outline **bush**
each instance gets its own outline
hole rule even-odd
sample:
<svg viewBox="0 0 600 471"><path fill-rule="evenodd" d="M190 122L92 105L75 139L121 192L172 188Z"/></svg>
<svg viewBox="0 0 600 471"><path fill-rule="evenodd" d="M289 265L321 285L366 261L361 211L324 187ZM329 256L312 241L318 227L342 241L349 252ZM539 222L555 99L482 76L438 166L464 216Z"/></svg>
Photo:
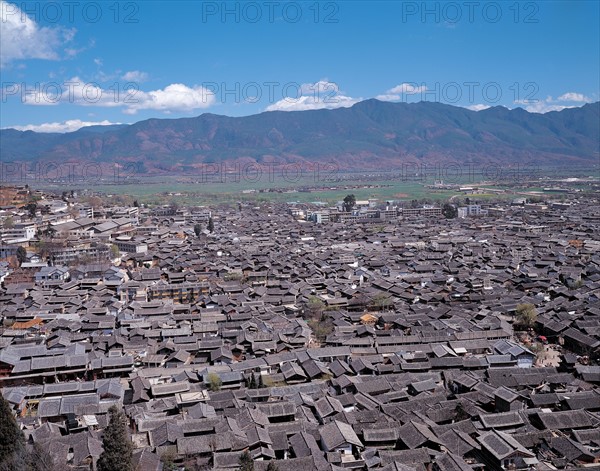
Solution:
<svg viewBox="0 0 600 471"><path fill-rule="evenodd" d="M319 321L314 319L309 320L307 323L312 330L314 335L317 340L321 343L325 342L326 338L334 329L333 324L330 318L326 318Z"/></svg>
<svg viewBox="0 0 600 471"><path fill-rule="evenodd" d="M221 389L222 385L222 381L220 377L215 373L209 373L208 375L209 389L214 392L218 391Z"/></svg>
<svg viewBox="0 0 600 471"><path fill-rule="evenodd" d="M175 452L171 450L165 452L161 455L160 459L163 464L163 471L173 471L178 469L178 467L175 463L177 456Z"/></svg>
<svg viewBox="0 0 600 471"><path fill-rule="evenodd" d="M393 306L393 301L389 295L385 293L379 293L373 297L372 302L372 307L379 311L386 311Z"/></svg>
<svg viewBox="0 0 600 471"><path fill-rule="evenodd" d="M240 457L238 471L254 471L254 463L250 454L248 451L244 451Z"/></svg>
<svg viewBox="0 0 600 471"><path fill-rule="evenodd" d="M532 328L535 324L537 320L537 312L534 305L529 303L519 304L516 309L515 325L519 326L523 328Z"/></svg>
<svg viewBox="0 0 600 471"><path fill-rule="evenodd" d="M321 316L326 306L324 302L318 297L313 295L308 298L308 302L306 304L306 312L309 317L316 318Z"/></svg>

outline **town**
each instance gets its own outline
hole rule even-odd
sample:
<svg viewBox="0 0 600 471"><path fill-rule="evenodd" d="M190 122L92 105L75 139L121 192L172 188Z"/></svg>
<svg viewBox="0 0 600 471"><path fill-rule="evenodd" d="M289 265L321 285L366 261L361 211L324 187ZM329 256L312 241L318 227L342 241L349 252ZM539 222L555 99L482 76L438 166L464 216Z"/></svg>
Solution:
<svg viewBox="0 0 600 471"><path fill-rule="evenodd" d="M17 185L2 188L0 263L0 392L27 444L52 469L95 470L103 450L103 432L118 414L125 416L136 470L366 470L397 471L550 470L600 465L600 194L593 192L551 192L533 200L523 197L479 201L476 194L443 202L359 200L351 193L336 204L263 202L208 206L117 204L101 197L82 198L75 190L55 194Z"/></svg>

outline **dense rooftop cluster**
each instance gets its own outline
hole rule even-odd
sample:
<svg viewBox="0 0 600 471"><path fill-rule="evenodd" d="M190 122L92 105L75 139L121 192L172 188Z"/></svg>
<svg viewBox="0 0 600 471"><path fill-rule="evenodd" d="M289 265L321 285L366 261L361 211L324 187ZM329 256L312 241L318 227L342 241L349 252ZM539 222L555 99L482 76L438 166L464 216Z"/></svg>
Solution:
<svg viewBox="0 0 600 471"><path fill-rule="evenodd" d="M75 217L72 204L30 216L22 209L5 207L3 217L11 213L14 225L0 252L9 262L20 245L31 245L20 267L2 264L0 359L0 387L29 443L44 444L60 469L94 469L102 450L102 437L111 405L116 405L128 415L136 470L160 470L172 465L196 469L237 469L243 452L250 453L256 470L265 470L271 461L288 470L417 470L552 469L600 463L600 200L584 198L555 204L512 205L504 202L449 220L432 211L397 211L369 209L366 217L326 218L319 225L311 215L336 213L308 205L263 204L259 207L176 208L80 207Z"/></svg>

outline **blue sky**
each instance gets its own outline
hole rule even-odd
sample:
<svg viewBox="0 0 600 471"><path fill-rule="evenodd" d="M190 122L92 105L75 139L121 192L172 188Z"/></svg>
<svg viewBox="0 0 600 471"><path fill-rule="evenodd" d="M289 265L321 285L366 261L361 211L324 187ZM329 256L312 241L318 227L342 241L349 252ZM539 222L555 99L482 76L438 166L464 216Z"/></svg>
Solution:
<svg viewBox="0 0 600 471"><path fill-rule="evenodd" d="M253 2L151 1L1 2L0 68L2 87L0 126L43 131L72 131L86 124L130 123L150 118L173 118L211 113L241 116L272 110L299 110L348 106L370 97L391 101L439 101L478 110L490 106L522 107L533 112L546 112L600 100L600 5L599 1L475 2L370 1L306 2L261 1Z"/></svg>

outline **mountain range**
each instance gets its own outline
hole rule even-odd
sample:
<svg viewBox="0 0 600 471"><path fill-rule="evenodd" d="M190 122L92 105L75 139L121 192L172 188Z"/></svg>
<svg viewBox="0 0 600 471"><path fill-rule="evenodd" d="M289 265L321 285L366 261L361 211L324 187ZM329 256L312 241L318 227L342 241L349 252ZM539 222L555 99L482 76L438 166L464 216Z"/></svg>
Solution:
<svg viewBox="0 0 600 471"><path fill-rule="evenodd" d="M600 157L600 102L543 114L530 113L520 108L510 109L498 106L479 111L432 102L394 103L369 99L348 108L290 112L274 111L243 117L230 117L206 113L197 117L174 119L150 119L127 125L98 126L86 127L71 133L40 133L7 129L0 130L0 153L3 162L78 161L105 163L141 162L148 173L184 172L195 165L218 162L326 162L349 165L356 169L378 169L397 168L407 161L431 164L448 161L483 165L489 163L509 165L526 164L549 165L598 164Z"/></svg>

